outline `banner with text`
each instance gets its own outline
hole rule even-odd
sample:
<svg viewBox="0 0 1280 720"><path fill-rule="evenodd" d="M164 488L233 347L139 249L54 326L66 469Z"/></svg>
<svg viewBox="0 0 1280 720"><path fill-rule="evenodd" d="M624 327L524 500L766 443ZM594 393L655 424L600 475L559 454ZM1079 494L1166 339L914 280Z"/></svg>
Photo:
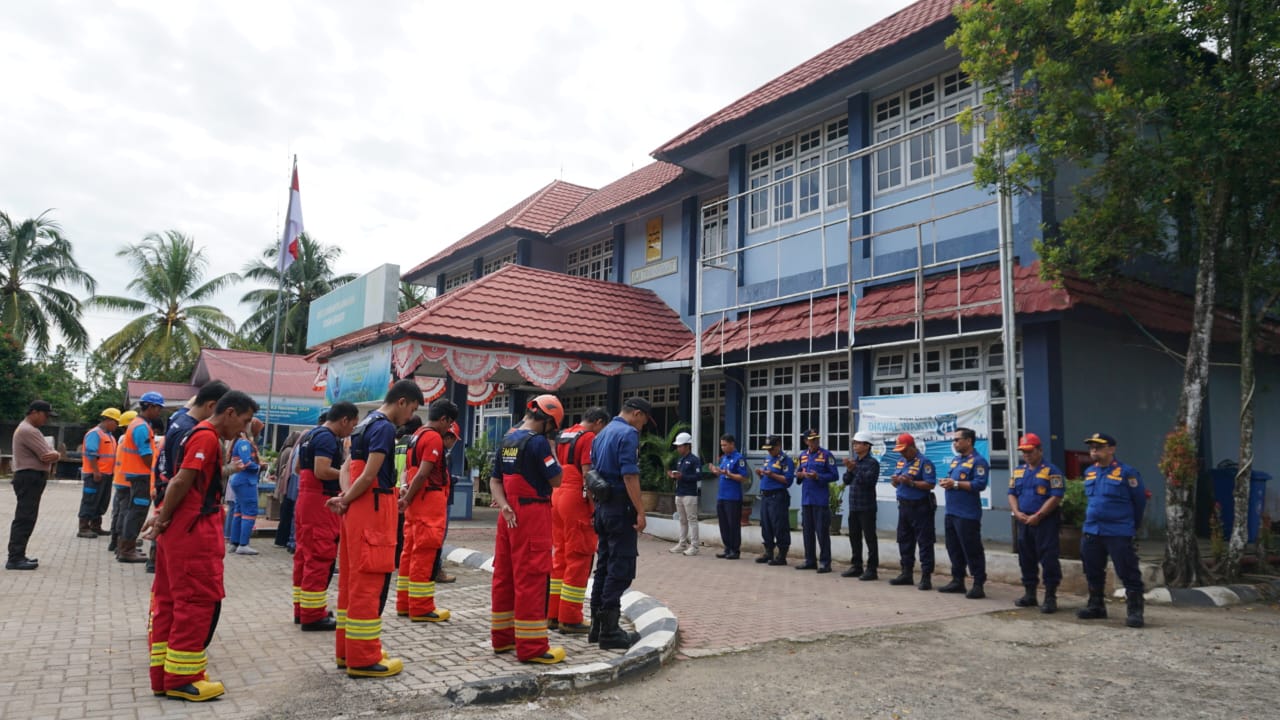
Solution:
<svg viewBox="0 0 1280 720"><path fill-rule="evenodd" d="M933 462L939 479L947 474L954 453L951 442L957 427L967 427L976 433L975 452L990 460L989 392L982 390L865 397L859 398L858 431L871 433L877 438L870 453L881 463L880 483L877 487L877 500L894 501L896 492L890 481L901 454L893 451L899 433L909 433L915 438L916 446L923 455ZM991 489L989 485L981 494L982 508L991 508ZM944 505L944 491L939 487L934 490L940 505Z"/></svg>
<svg viewBox="0 0 1280 720"><path fill-rule="evenodd" d="M325 389L326 399L330 404L344 400L356 403L382 401L391 383L391 343L387 342L363 350L333 357L329 360L327 378Z"/></svg>

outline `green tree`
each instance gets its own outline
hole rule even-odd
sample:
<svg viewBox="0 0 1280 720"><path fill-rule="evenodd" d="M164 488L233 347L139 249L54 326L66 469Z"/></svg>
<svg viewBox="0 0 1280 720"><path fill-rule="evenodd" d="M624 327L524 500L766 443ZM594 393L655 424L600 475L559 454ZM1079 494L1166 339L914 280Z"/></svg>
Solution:
<svg viewBox="0 0 1280 720"><path fill-rule="evenodd" d="M1193 444L1199 441L1207 387L1214 305L1223 253L1251 221L1240 202L1247 184L1270 177L1260 192L1277 193L1276 164L1256 161L1256 152L1275 143L1257 119L1280 113L1277 73L1276 8L1271 0L1231 0L1214 4L1201 0L985 0L958 5L959 28L949 42L964 55L963 68L977 82L992 88L985 100L993 113L975 173L979 182L1008 191L1054 192L1060 169L1072 168L1074 211L1038 249L1049 276L1068 271L1102 280L1154 261L1195 271L1195 304L1175 427L1185 429ZM1174 587L1204 582L1194 532L1194 485L1181 481L1167 482L1165 578Z"/></svg>
<svg viewBox="0 0 1280 720"><path fill-rule="evenodd" d="M6 330L0 330L0 420L15 421L22 419L25 415L28 404L34 397L30 380L30 367L25 363L23 345Z"/></svg>
<svg viewBox="0 0 1280 720"><path fill-rule="evenodd" d="M399 283L398 304L398 312L403 313L410 309L426 303L435 297L435 289L402 281Z"/></svg>
<svg viewBox="0 0 1280 720"><path fill-rule="evenodd" d="M95 296L89 301L95 306L138 316L102 343L98 351L106 358L132 374L140 375L145 368L149 379L188 378L203 347L220 347L234 337L234 323L221 309L208 303L217 292L241 279L236 273L229 273L205 280L208 260L192 239L175 230L168 230L161 234L149 234L139 243L122 248L117 254L132 261L134 276L127 287L135 297Z"/></svg>
<svg viewBox="0 0 1280 720"><path fill-rule="evenodd" d="M120 410L124 410L126 391L125 379L119 371L116 365L100 353L96 352L89 355L86 365L86 378L84 399L80 406L82 416L91 421L99 416L102 410L109 407L114 407Z"/></svg>
<svg viewBox="0 0 1280 720"><path fill-rule="evenodd" d="M279 352L286 354L302 354L306 352L306 340L311 302L356 278L354 274L336 275L333 266L342 253L339 247L322 245L305 232L300 238L299 256L283 274L283 297L281 296L282 278L277 266L278 246L274 243L264 251L262 257L246 265L243 275L245 279L265 283L268 287L251 290L242 297L241 302L253 306L253 312L240 328L242 335L267 350L271 349L275 338L277 309L283 306L283 314L279 322L280 334Z"/></svg>
<svg viewBox="0 0 1280 720"><path fill-rule="evenodd" d="M33 397L38 397L50 402L59 415L58 422L73 423L81 422L84 418L82 407L82 400L88 392L87 384L77 374L79 363L73 359L65 347L59 346L49 357L29 363L29 367Z"/></svg>
<svg viewBox="0 0 1280 720"><path fill-rule="evenodd" d="M51 344L51 330L56 330L68 347L75 351L85 351L88 346L88 334L81 322L83 308L80 299L64 287L82 287L92 295L96 287L94 279L79 266L73 256L71 243L64 235L59 224L51 219L49 209L35 218L15 223L7 214L0 212L0 313L0 323L23 344L32 344L39 355L47 353Z"/></svg>

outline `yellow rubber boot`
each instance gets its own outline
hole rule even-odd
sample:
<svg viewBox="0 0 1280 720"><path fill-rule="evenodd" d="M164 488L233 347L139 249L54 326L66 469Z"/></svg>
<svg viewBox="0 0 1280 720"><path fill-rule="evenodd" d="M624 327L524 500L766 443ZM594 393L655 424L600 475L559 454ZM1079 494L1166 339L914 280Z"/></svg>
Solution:
<svg viewBox="0 0 1280 720"><path fill-rule="evenodd" d="M425 615L413 616L410 619L414 622L444 622L449 620L451 616L450 610L438 608L434 611Z"/></svg>
<svg viewBox="0 0 1280 720"><path fill-rule="evenodd" d="M347 665L345 659L339 658L335 658L336 667L339 669L346 669ZM389 656L385 650L382 650L382 657L385 661Z"/></svg>
<svg viewBox="0 0 1280 720"><path fill-rule="evenodd" d="M168 697L194 702L203 702L221 696L226 692L224 686L221 682L204 680L200 680L175 689L170 689L164 694Z"/></svg>
<svg viewBox="0 0 1280 720"><path fill-rule="evenodd" d="M348 667L346 671L349 677L388 677L396 675L403 671L403 662L397 658L384 658L381 663L366 667L358 668Z"/></svg>
<svg viewBox="0 0 1280 720"><path fill-rule="evenodd" d="M565 660L566 656L565 650L561 647L551 647L548 651L541 655L521 661L525 662L545 664L556 664Z"/></svg>

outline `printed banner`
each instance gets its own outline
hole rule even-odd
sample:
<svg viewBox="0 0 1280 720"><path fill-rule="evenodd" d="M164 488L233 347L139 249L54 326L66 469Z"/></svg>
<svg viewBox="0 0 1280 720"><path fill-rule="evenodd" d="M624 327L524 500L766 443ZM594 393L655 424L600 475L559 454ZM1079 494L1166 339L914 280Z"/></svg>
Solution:
<svg viewBox="0 0 1280 720"><path fill-rule="evenodd" d="M391 343L383 343L376 346L331 358L327 364L328 369L325 388L325 397L329 404L344 400L356 403L369 402L380 402L385 396L392 380L391 367Z"/></svg>
<svg viewBox="0 0 1280 720"><path fill-rule="evenodd" d="M901 454L893 451L898 434L909 433L915 438L916 446L924 456L933 462L939 479L947 474L954 452L951 441L956 427L970 428L976 433L975 452L990 460L990 432L988 391L983 390L866 397L859 398L858 431L871 433L877 438L870 453L881 463L880 483L877 487L877 499L881 501L896 501L896 489L889 483ZM981 493L982 508L991 508L991 486ZM944 491L938 486L934 491L940 506L944 505Z"/></svg>

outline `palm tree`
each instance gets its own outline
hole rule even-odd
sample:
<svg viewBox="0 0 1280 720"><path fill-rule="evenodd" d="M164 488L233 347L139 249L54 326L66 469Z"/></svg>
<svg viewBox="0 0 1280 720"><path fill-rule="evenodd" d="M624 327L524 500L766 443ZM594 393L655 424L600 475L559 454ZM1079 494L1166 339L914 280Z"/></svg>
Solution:
<svg viewBox="0 0 1280 720"><path fill-rule="evenodd" d="M47 355L51 342L50 329L57 329L68 349L79 353L88 349L88 334L81 323L82 303L77 297L60 287L66 285L81 286L91 295L96 289L95 280L78 265L73 256L71 243L62 233L60 225L48 217L51 209L36 217L15 224L6 213L0 212L0 289L4 290L0 302L0 322L22 345L33 344L39 356Z"/></svg>
<svg viewBox="0 0 1280 720"><path fill-rule="evenodd" d="M94 306L140 315L102 343L99 351L113 361L134 369L144 366L177 373L193 368L202 347L219 347L234 338L234 322L217 307L207 304L217 292L241 279L236 273L229 273L204 281L208 260L191 238L175 230L169 230L161 234L150 233L140 243L124 247L116 254L133 262L136 275L127 287L135 297L95 296L90 300Z"/></svg>
<svg viewBox="0 0 1280 720"><path fill-rule="evenodd" d="M399 293L398 312L402 313L427 302L435 297L435 289L402 281L399 285Z"/></svg>
<svg viewBox="0 0 1280 720"><path fill-rule="evenodd" d="M277 350L286 354L301 354L306 352L306 340L311 302L356 278L354 274L335 275L333 266L342 251L339 247L322 245L304 232L299 242L299 256L283 274L283 299L281 293L281 275L277 267L278 245L274 243L264 251L262 257L248 264L243 271L244 278L265 283L268 287L252 290L242 297L241 302L252 306L254 311L241 327L242 336L267 348L272 348L275 337L277 309L282 306L284 312L280 320L280 343Z"/></svg>

